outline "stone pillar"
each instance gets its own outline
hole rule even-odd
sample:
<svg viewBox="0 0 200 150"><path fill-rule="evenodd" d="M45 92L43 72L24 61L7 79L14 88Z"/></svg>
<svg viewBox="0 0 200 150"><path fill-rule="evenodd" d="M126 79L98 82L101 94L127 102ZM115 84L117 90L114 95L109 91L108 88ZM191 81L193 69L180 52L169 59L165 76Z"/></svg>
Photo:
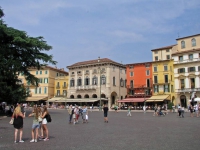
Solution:
<svg viewBox="0 0 200 150"><path fill-rule="evenodd" d="M185 88L189 88L189 79L190 78L186 77L185 82Z"/></svg>
<svg viewBox="0 0 200 150"><path fill-rule="evenodd" d="M110 66L106 68L106 87L110 87Z"/></svg>
<svg viewBox="0 0 200 150"><path fill-rule="evenodd" d="M196 76L195 81L195 88L199 88L200 86L200 81L199 76Z"/></svg>

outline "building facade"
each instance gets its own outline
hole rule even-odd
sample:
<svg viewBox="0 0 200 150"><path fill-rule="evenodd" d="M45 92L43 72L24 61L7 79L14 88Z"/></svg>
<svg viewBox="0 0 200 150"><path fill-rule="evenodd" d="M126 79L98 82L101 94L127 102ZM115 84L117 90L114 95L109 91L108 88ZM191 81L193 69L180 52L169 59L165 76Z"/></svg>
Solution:
<svg viewBox="0 0 200 150"><path fill-rule="evenodd" d="M37 88L35 85L30 84L30 82L25 80L25 78L23 75L23 73L20 73L19 77L18 77L22 82L25 86L27 90L28 92L29 90L29 96L26 101L29 102L45 101L53 97L54 97L55 78L60 76L64 76L68 75L68 72L64 71L64 69L58 69L53 67L48 66L44 67L39 70L38 70L35 68L30 68L29 70L31 74L32 74L39 79L39 84Z"/></svg>
<svg viewBox="0 0 200 150"><path fill-rule="evenodd" d="M144 63L139 63L127 64L126 67L126 74L127 84L126 89L127 87L127 95L126 99L118 101L122 103L130 102L132 106L142 106L144 105L144 101L152 95L152 63L150 62L142 62Z"/></svg>
<svg viewBox="0 0 200 150"><path fill-rule="evenodd" d="M175 98L174 87L174 75L173 70L174 72L173 65L173 60L171 59L172 51L173 50L175 45L171 45L171 46L162 47L162 48L153 49L152 52L153 57L152 68L152 72L153 88L153 92L152 90L153 96L147 100L147 102L166 103L170 102L168 101L174 102Z"/></svg>
<svg viewBox="0 0 200 150"><path fill-rule="evenodd" d="M191 95L194 91L197 97L200 97L200 34L196 34L198 35L194 35L186 37L176 39L177 41L177 45L172 54L172 56L174 60L174 70L175 82L176 102L178 103L185 107L189 104L189 100L191 99Z"/></svg>
<svg viewBox="0 0 200 150"><path fill-rule="evenodd" d="M124 98L126 94L125 81L126 79L125 66L119 63L113 61L107 58L99 59L89 61L79 62L67 67L69 70L69 81L68 96L67 94L68 101L71 100L70 102L86 102L95 102L95 105L100 104L100 94L101 96L101 100L105 101L104 102L104 103L108 103L109 107L117 103L117 100L122 99ZM91 105L91 103L90 104L87 105Z"/></svg>

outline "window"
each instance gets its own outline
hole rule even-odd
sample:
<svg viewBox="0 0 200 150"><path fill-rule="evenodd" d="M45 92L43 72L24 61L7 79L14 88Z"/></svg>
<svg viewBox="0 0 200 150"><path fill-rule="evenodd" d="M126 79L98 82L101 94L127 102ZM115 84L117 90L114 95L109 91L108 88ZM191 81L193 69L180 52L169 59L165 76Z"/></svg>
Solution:
<svg viewBox="0 0 200 150"><path fill-rule="evenodd" d="M67 96L67 90L63 90L63 96Z"/></svg>
<svg viewBox="0 0 200 150"><path fill-rule="evenodd" d="M115 79L115 77L113 77L113 86L116 86Z"/></svg>
<svg viewBox="0 0 200 150"><path fill-rule="evenodd" d="M189 60L193 60L193 54L190 54L189 56Z"/></svg>
<svg viewBox="0 0 200 150"><path fill-rule="evenodd" d="M191 88L195 88L195 78L190 78L190 82Z"/></svg>
<svg viewBox="0 0 200 150"><path fill-rule="evenodd" d="M124 82L122 78L120 80L120 86L123 87L124 86Z"/></svg>
<svg viewBox="0 0 200 150"><path fill-rule="evenodd" d="M86 70L85 74L89 74L89 70Z"/></svg>
<svg viewBox="0 0 200 150"><path fill-rule="evenodd" d="M158 77L156 76L154 76L154 82L155 84L158 83Z"/></svg>
<svg viewBox="0 0 200 150"><path fill-rule="evenodd" d="M48 74L48 71L46 69L45 74Z"/></svg>
<svg viewBox="0 0 200 150"><path fill-rule="evenodd" d="M96 76L94 76L92 80L93 80L92 83L93 85L97 85L98 80Z"/></svg>
<svg viewBox="0 0 200 150"><path fill-rule="evenodd" d="M185 48L185 41L181 41L181 47L182 49Z"/></svg>
<svg viewBox="0 0 200 150"><path fill-rule="evenodd" d="M122 73L122 69L120 67L120 73Z"/></svg>
<svg viewBox="0 0 200 150"><path fill-rule="evenodd" d="M66 88L67 86L66 87L66 83L65 81L63 87Z"/></svg>
<svg viewBox="0 0 200 150"><path fill-rule="evenodd" d="M80 77L77 81L77 86L81 86L82 84L82 79Z"/></svg>
<svg viewBox="0 0 200 150"><path fill-rule="evenodd" d="M133 88L134 86L134 81L132 79L130 82L130 87Z"/></svg>
<svg viewBox="0 0 200 150"><path fill-rule="evenodd" d="M159 92L158 85L154 85L154 93L158 93Z"/></svg>
<svg viewBox="0 0 200 150"><path fill-rule="evenodd" d="M164 92L169 92L170 90L169 89L169 85L167 84L165 85L164 86Z"/></svg>
<svg viewBox="0 0 200 150"><path fill-rule="evenodd" d="M133 66L129 66L130 69L133 69Z"/></svg>
<svg viewBox="0 0 200 150"><path fill-rule="evenodd" d="M57 86L55 87L59 88L60 86L59 82L57 82Z"/></svg>
<svg viewBox="0 0 200 150"><path fill-rule="evenodd" d="M157 72L157 66L154 66L154 72Z"/></svg>
<svg viewBox="0 0 200 150"><path fill-rule="evenodd" d="M183 60L183 56L179 56L179 61L182 62Z"/></svg>
<svg viewBox="0 0 200 150"><path fill-rule="evenodd" d="M73 75L74 75L74 72L70 73Z"/></svg>
<svg viewBox="0 0 200 150"><path fill-rule="evenodd" d="M181 87L181 89L184 89L185 87L185 83L184 79L180 79Z"/></svg>
<svg viewBox="0 0 200 150"><path fill-rule="evenodd" d="M171 92L174 92L173 85L171 85Z"/></svg>
<svg viewBox="0 0 200 150"><path fill-rule="evenodd" d="M125 84L124 84L126 88L126 86L127 80L125 78Z"/></svg>
<svg viewBox="0 0 200 150"><path fill-rule="evenodd" d="M169 52L171 50L167 49L166 52Z"/></svg>
<svg viewBox="0 0 200 150"><path fill-rule="evenodd" d="M170 59L170 55L166 55L166 59L169 60Z"/></svg>
<svg viewBox="0 0 200 150"><path fill-rule="evenodd" d="M38 71L36 71L36 75L38 75Z"/></svg>
<svg viewBox="0 0 200 150"><path fill-rule="evenodd" d="M94 68L93 73L97 73L97 70L95 69Z"/></svg>
<svg viewBox="0 0 200 150"><path fill-rule="evenodd" d="M44 78L39 78L39 83L42 83L43 79Z"/></svg>
<svg viewBox="0 0 200 150"><path fill-rule="evenodd" d="M37 94L37 86L35 89L35 94Z"/></svg>
<svg viewBox="0 0 200 150"><path fill-rule="evenodd" d="M57 90L57 96L60 96L60 90Z"/></svg>
<svg viewBox="0 0 200 150"><path fill-rule="evenodd" d="M150 74L150 70L146 70L146 76L149 76Z"/></svg>
<svg viewBox="0 0 200 150"><path fill-rule="evenodd" d="M158 61L158 56L155 56L155 61Z"/></svg>
<svg viewBox="0 0 200 150"><path fill-rule="evenodd" d="M185 73L185 68L179 68L178 71L178 73Z"/></svg>
<svg viewBox="0 0 200 150"><path fill-rule="evenodd" d="M57 76L59 76L59 73L57 73Z"/></svg>
<svg viewBox="0 0 200 150"><path fill-rule="evenodd" d="M42 74L42 71L40 71L40 74Z"/></svg>
<svg viewBox="0 0 200 150"><path fill-rule="evenodd" d="M164 65L164 71L168 71L168 66L166 65Z"/></svg>
<svg viewBox="0 0 200 150"><path fill-rule="evenodd" d="M39 89L39 94L41 94L41 86Z"/></svg>
<svg viewBox="0 0 200 150"><path fill-rule="evenodd" d="M188 72L195 72L195 67L188 67Z"/></svg>
<svg viewBox="0 0 200 150"><path fill-rule="evenodd" d="M48 78L44 78L44 83L48 83Z"/></svg>
<svg viewBox="0 0 200 150"><path fill-rule="evenodd" d="M195 47L196 45L196 39L193 38L191 41L192 45L192 47Z"/></svg>
<svg viewBox="0 0 200 150"><path fill-rule="evenodd" d="M47 87L44 88L44 92L46 95L47 91Z"/></svg>
<svg viewBox="0 0 200 150"><path fill-rule="evenodd" d="M106 78L103 74L101 77L101 84L104 85L106 84Z"/></svg>
<svg viewBox="0 0 200 150"><path fill-rule="evenodd" d="M158 51L155 51L154 54L158 54Z"/></svg>
<svg viewBox="0 0 200 150"><path fill-rule="evenodd" d="M87 76L85 79L85 85L90 85L90 80Z"/></svg>
<svg viewBox="0 0 200 150"><path fill-rule="evenodd" d="M75 83L74 84L74 80L73 77L70 81L70 87L74 87Z"/></svg>
<svg viewBox="0 0 200 150"><path fill-rule="evenodd" d="M131 78L134 74L133 72L130 72L130 73Z"/></svg>
<svg viewBox="0 0 200 150"><path fill-rule="evenodd" d="M164 75L165 84L166 83L168 83L168 75Z"/></svg>

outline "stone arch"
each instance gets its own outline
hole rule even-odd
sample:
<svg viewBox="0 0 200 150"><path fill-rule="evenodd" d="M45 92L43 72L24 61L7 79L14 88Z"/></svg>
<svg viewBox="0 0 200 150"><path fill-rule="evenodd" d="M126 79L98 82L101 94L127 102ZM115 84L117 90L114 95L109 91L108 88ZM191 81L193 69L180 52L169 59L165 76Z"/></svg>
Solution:
<svg viewBox="0 0 200 150"><path fill-rule="evenodd" d="M73 99L74 99L74 95L70 95L70 98Z"/></svg>
<svg viewBox="0 0 200 150"><path fill-rule="evenodd" d="M105 94L101 94L101 98L106 98L106 95Z"/></svg>
<svg viewBox="0 0 200 150"><path fill-rule="evenodd" d="M79 94L78 96L77 94L77 98L81 98L83 97Z"/></svg>
<svg viewBox="0 0 200 150"><path fill-rule="evenodd" d="M87 94L85 94L84 98L89 98L89 95Z"/></svg>
<svg viewBox="0 0 200 150"><path fill-rule="evenodd" d="M97 96L98 95L94 94L93 93L92 98L97 98Z"/></svg>
<svg viewBox="0 0 200 150"><path fill-rule="evenodd" d="M117 93L114 91L113 91L110 96L111 97L111 101L110 102L111 106L117 104Z"/></svg>

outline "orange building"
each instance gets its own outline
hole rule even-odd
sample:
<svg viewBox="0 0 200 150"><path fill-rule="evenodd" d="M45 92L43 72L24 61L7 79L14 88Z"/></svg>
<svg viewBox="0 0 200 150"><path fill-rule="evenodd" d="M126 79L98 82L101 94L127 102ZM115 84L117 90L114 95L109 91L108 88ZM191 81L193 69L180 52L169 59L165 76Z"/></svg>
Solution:
<svg viewBox="0 0 200 150"><path fill-rule="evenodd" d="M127 82L126 81L127 92L127 98L119 101L117 101L123 103L127 102L132 103L131 105L135 106L139 106L139 105L143 106L146 99L152 96L152 62L144 62L140 63L126 64L126 76Z"/></svg>

